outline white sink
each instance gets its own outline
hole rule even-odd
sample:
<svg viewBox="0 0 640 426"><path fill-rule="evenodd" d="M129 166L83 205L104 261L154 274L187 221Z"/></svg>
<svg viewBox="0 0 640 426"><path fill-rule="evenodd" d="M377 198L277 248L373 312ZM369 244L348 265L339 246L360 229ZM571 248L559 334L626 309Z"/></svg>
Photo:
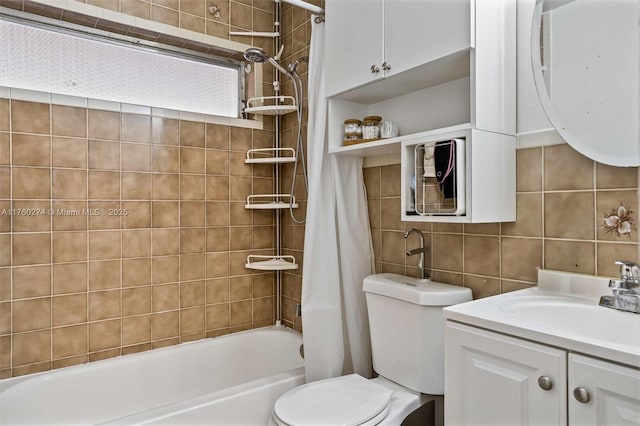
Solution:
<svg viewBox="0 0 640 426"><path fill-rule="evenodd" d="M619 311L598 305L599 296L611 294L606 278L556 272L552 271L540 271L538 287L503 294L445 308L444 313L446 319L492 329L519 337L535 340L631 365L640 365L640 314Z"/></svg>
<svg viewBox="0 0 640 426"><path fill-rule="evenodd" d="M637 314L620 312L612 309L599 306L595 300L573 297L565 297L559 294L547 295L528 294L511 297L498 301L497 305L505 314L541 327L561 329L566 333L570 333L579 338L593 340L599 340L610 344L634 346L640 347L640 318Z"/></svg>

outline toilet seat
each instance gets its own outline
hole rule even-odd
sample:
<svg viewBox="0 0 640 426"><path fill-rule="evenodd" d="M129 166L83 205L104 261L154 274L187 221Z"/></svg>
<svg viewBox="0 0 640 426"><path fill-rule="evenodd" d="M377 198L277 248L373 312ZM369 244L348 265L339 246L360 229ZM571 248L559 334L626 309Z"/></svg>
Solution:
<svg viewBox="0 0 640 426"><path fill-rule="evenodd" d="M272 418L276 425L283 426L374 426L381 422L389 412L393 391L356 374L347 375L306 384L288 391L277 400L274 406Z"/></svg>

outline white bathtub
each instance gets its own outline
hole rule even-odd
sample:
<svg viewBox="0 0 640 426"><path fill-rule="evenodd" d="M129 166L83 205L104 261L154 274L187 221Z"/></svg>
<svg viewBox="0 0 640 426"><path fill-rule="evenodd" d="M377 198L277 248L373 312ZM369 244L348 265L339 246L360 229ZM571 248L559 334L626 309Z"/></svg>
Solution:
<svg viewBox="0 0 640 426"><path fill-rule="evenodd" d="M284 392L304 382L303 360L298 352L303 339L299 333L280 327L269 327L203 340L34 375L0 381L0 425L116 425L149 424L180 425L266 425L274 402Z"/></svg>

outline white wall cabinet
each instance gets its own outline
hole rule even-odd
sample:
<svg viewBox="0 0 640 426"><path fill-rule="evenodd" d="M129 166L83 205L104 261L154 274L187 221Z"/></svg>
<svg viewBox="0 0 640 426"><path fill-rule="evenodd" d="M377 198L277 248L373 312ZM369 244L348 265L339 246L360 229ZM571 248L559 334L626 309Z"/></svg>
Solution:
<svg viewBox="0 0 640 426"><path fill-rule="evenodd" d="M326 0L326 35L328 48L326 52L326 81L327 93L331 96L402 72L473 46L471 30L471 0L448 1L444 0L367 0Z"/></svg>
<svg viewBox="0 0 640 426"><path fill-rule="evenodd" d="M567 425L571 426L602 425L640 425L640 371L637 366L623 366L517 338L453 322L447 320L445 336L446 345L445 368L445 424L450 426L467 425Z"/></svg>

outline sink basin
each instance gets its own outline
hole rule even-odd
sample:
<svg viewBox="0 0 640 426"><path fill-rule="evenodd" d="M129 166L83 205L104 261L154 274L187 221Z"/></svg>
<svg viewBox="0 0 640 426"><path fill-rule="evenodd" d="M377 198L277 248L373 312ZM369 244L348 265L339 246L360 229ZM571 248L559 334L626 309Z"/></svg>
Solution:
<svg viewBox="0 0 640 426"><path fill-rule="evenodd" d="M585 340L596 340L624 346L628 345L640 347L640 316L637 314L622 312L599 306L592 300L572 297L565 297L557 295L529 295L508 297L498 302L497 307L507 315L528 323L546 328L560 329L564 332Z"/></svg>
<svg viewBox="0 0 640 426"><path fill-rule="evenodd" d="M606 278L554 271L538 270L538 286L522 290L502 294L444 308L444 315L446 319L496 331L501 333L547 344L629 365L640 365L640 314L620 311L597 305L601 295L611 294Z"/></svg>

